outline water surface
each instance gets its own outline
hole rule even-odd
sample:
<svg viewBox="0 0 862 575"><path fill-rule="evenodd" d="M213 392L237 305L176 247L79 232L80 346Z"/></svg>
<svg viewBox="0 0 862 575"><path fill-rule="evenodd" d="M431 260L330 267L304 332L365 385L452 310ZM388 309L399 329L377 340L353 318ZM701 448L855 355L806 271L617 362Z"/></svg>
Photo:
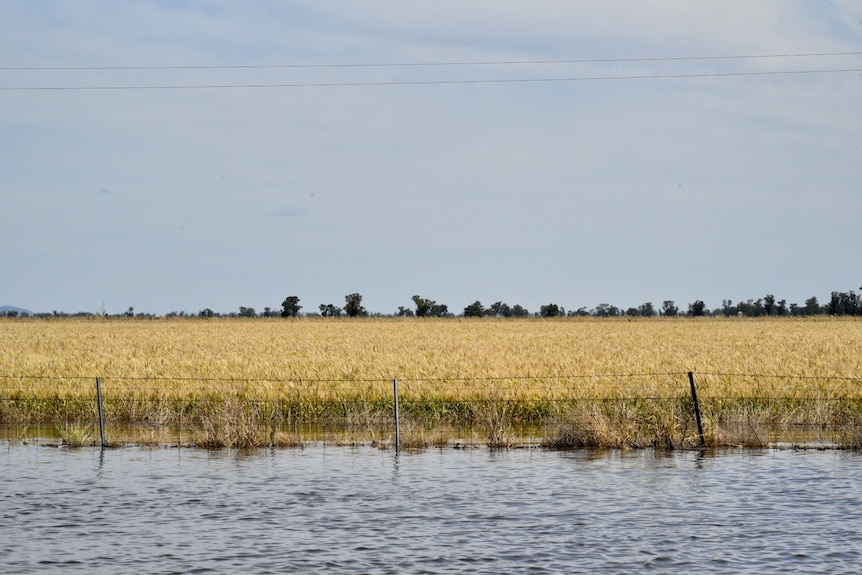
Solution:
<svg viewBox="0 0 862 575"><path fill-rule="evenodd" d="M834 451L727 451L716 454L633 452L550 452L534 448L495 452L483 448L395 454L370 447L321 447L239 453L176 449L129 447L105 451L24 445L12 441L0 445L0 573L514 573L639 573L652 567L662 572L721 573L858 573L862 554L862 455Z"/></svg>

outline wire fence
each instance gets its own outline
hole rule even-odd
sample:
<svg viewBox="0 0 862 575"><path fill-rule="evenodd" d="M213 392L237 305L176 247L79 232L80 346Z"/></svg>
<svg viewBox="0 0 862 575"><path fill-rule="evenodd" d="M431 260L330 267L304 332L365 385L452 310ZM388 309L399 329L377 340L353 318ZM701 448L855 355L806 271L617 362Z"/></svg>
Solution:
<svg viewBox="0 0 862 575"><path fill-rule="evenodd" d="M861 377L703 372L669 372L663 373L585 374L453 378L331 379L233 378L12 375L0 376L0 422L18 433L50 434L61 443L143 443L230 447L303 445L309 442L364 443L400 448L473 444L501 447L536 443L555 448L684 448L785 445L803 447L861 448L862 444L862 396Z"/></svg>

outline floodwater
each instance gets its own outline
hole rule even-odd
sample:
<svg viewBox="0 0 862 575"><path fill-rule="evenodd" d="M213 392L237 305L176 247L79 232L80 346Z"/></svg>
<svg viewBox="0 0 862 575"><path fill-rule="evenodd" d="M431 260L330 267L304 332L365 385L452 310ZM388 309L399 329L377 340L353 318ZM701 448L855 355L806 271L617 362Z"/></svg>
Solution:
<svg viewBox="0 0 862 575"><path fill-rule="evenodd" d="M355 448L322 446L244 453L162 448L70 449L10 441L0 444L0 573L636 573L651 570L675 573L858 573L862 564L862 455L838 451L744 450L702 454L687 452L552 452L534 448L495 452L484 448L431 450L397 454L368 446Z"/></svg>

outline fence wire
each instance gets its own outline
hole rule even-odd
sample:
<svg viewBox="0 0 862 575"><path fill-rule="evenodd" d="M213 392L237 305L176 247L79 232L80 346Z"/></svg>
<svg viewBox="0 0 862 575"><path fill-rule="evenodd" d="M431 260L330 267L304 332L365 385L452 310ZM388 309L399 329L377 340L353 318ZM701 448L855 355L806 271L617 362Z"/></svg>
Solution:
<svg viewBox="0 0 862 575"><path fill-rule="evenodd" d="M542 376L501 376L476 378L372 379L196 378L101 376L106 421L115 434L140 442L191 443L212 447L293 444L319 440L391 442L394 403L393 382L398 379L400 417L417 446L442 445L466 437L495 446L513 445L525 439L553 447L697 447L698 435L687 371L662 373L576 374ZM776 374L718 373L693 373L708 445L761 447L769 445L822 446L859 448L862 443L862 378ZM94 376L0 375L0 423L39 428L49 424L58 430L97 421Z"/></svg>

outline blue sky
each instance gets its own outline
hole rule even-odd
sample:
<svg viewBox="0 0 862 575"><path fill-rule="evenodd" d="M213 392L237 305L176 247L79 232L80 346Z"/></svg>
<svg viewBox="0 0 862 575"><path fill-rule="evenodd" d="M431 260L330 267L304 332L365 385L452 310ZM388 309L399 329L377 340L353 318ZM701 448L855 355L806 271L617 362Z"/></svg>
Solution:
<svg viewBox="0 0 862 575"><path fill-rule="evenodd" d="M608 303L624 308L648 302L704 300L709 306L772 294L794 303L862 286L862 113L862 55L719 59L709 57L862 52L862 6L852 1L608 2L498 2L0 2L0 196L6 217L0 231L0 303L38 311L151 312L279 308L286 295L298 295L306 312L359 291L371 312L392 313L417 293L459 311L474 300L519 304L533 311L550 302L572 309ZM497 64L410 66L330 66L366 64L426 64L493 61ZM293 87L177 89L165 86L288 85ZM154 67L158 69L86 69L101 67ZM126 89L31 89L122 87Z"/></svg>

